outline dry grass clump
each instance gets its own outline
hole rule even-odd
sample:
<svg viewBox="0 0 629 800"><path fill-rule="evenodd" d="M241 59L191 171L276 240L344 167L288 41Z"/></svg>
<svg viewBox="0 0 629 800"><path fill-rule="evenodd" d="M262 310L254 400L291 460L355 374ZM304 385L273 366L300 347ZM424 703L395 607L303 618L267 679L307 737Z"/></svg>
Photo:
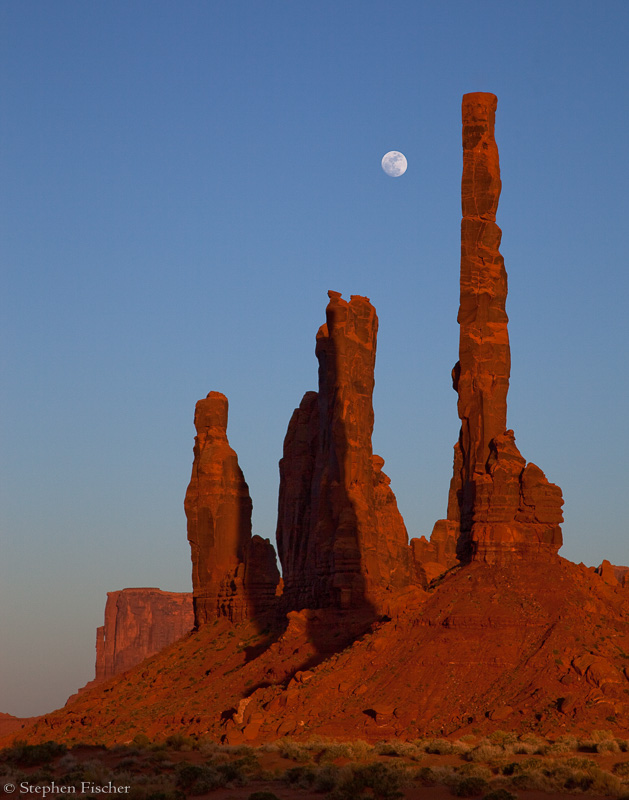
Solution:
<svg viewBox="0 0 629 800"><path fill-rule="evenodd" d="M520 736L514 745L513 754L521 754L534 755L542 752L547 745L546 740L534 734L528 733Z"/></svg>
<svg viewBox="0 0 629 800"><path fill-rule="evenodd" d="M577 752L579 748L579 741L576 736L564 735L554 741L549 743L546 747L542 748L544 755L559 755L571 752Z"/></svg>
<svg viewBox="0 0 629 800"><path fill-rule="evenodd" d="M505 756L505 751L503 747L496 744L492 744L487 740L483 740L475 747L464 754L464 758L468 761L479 762L490 762Z"/></svg>
<svg viewBox="0 0 629 800"><path fill-rule="evenodd" d="M389 740L378 742L373 749L376 754L388 756L395 756L419 762L424 756L425 750L413 742L393 740Z"/></svg>
<svg viewBox="0 0 629 800"><path fill-rule="evenodd" d="M505 749L518 743L518 737L516 733L508 731L497 730L491 733L487 738L490 744L500 746Z"/></svg>
<svg viewBox="0 0 629 800"><path fill-rule="evenodd" d="M448 755L462 755L466 753L470 750L471 744L460 740L452 741L442 738L436 738L434 739L418 739L413 742L417 748L429 754Z"/></svg>

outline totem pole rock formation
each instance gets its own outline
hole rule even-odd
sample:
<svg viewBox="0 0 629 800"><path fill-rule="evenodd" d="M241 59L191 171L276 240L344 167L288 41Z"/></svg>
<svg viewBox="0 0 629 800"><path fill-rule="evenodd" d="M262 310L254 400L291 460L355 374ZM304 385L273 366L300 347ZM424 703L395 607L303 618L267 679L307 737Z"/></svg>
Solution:
<svg viewBox="0 0 629 800"><path fill-rule="evenodd" d="M495 562L512 557L556 553L561 545L562 496L560 488L549 483L540 468L531 463L527 464L516 447L513 431L507 429L507 395L510 371L510 353L505 306L507 291L507 276L500 251L501 231L495 221L501 187L498 152L494 136L494 125L497 100L493 94L474 93L463 96L463 157L460 304L458 319L460 326L459 360L453 371L453 385L458 394L458 412L461 422L459 441L455 447L454 468L448 503L448 520L459 525L457 551L460 558Z"/></svg>
<svg viewBox="0 0 629 800"><path fill-rule="evenodd" d="M387 477L382 471L384 460L372 453L371 439L374 421L372 401L378 320L374 309L367 298L353 295L348 303L336 292L330 291L325 324L319 329L316 339L316 355L319 362L319 391L306 393L298 409L293 413L285 439L283 457L280 462L280 486L277 533L278 553L282 564L284 584L283 604L286 609L326 607L355 608L370 604L376 609L387 590L402 587L414 581L412 556L405 527Z"/></svg>
<svg viewBox="0 0 629 800"><path fill-rule="evenodd" d="M274 549L268 539L252 536L251 527L252 504L247 486L235 452L230 446L226 434L228 411L228 399L219 392L211 392L196 404L194 421L196 429L192 475L184 502L193 568L192 573L195 627L199 627L223 615L233 621L255 617L270 610L274 605L279 576Z"/></svg>

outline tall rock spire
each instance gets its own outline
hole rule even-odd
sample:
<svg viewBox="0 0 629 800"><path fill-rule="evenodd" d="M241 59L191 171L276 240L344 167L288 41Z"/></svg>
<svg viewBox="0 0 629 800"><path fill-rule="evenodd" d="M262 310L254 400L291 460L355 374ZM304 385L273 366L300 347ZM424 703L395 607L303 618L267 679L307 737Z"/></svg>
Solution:
<svg viewBox="0 0 629 800"><path fill-rule="evenodd" d="M471 558L495 562L507 557L537 553L556 553L561 544L562 498L560 489L547 481L542 471L533 464L526 465L516 446L513 431L507 430L507 396L510 372L510 353L506 314L507 276L500 251L501 231L495 221L501 187L498 152L494 136L494 127L497 98L488 92L464 95L462 104L463 151L460 304L458 319L460 330L459 360L453 371L453 385L458 394L458 413L462 423L459 440L455 448L454 471L448 506L448 520L459 523L458 555L464 560Z"/></svg>
<svg viewBox="0 0 629 800"><path fill-rule="evenodd" d="M188 524L188 537L191 547L195 626L199 627L221 616L237 621L263 613L273 606L279 577L273 548L269 541L251 533L252 501L236 454L230 446L226 434L228 410L228 399L220 392L211 392L196 404L194 421L196 429L192 475L185 497L184 506Z"/></svg>
<svg viewBox="0 0 629 800"><path fill-rule="evenodd" d="M368 604L377 607L384 592L411 583L412 560L405 527L387 477L382 471L384 460L373 454L371 441L374 419L372 400L378 322L375 310L367 298L353 295L348 303L336 292L330 291L325 323L317 334L316 353L319 363L319 391L307 393L290 421L280 465L280 489L277 534L278 550L283 569L284 587L283 601L287 608L332 606L350 608Z"/></svg>

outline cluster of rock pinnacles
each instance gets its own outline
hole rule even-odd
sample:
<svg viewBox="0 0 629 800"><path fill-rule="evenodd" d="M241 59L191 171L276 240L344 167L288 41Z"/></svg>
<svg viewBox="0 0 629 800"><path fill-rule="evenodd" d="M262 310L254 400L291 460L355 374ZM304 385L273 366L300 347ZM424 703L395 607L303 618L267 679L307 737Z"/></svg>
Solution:
<svg viewBox="0 0 629 800"><path fill-rule="evenodd" d="M349 302L330 290L325 322L316 336L316 354L319 364L318 392L307 392L290 420L280 463L280 484L276 538L283 579L270 540L252 535L250 492L226 435L228 404L226 396L214 391L196 404L194 462L185 502L192 562L194 616L196 628L224 615L234 621L305 608L384 609L391 594L411 585L424 586L457 563L478 560L496 564L508 559L550 557L561 547L562 496L560 488L548 482L540 468L522 458L506 420L510 357L506 310L507 276L499 247L502 233L495 220L501 187L498 152L494 137L495 95L477 92L463 97L463 150L459 360L452 371L462 429L455 450L446 520L437 521L430 539L409 539L381 458L372 452L374 374L378 318L367 297L352 296Z"/></svg>

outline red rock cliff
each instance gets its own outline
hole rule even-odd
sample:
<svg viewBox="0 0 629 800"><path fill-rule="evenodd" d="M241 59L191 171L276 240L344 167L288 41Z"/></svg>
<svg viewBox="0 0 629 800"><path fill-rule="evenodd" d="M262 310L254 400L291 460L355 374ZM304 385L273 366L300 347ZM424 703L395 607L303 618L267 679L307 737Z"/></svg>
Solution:
<svg viewBox="0 0 629 800"><path fill-rule="evenodd" d="M194 620L191 594L167 592L154 588L131 588L107 593L104 626L97 628L95 682L100 682L129 669L183 636L192 630Z"/></svg>
<svg viewBox="0 0 629 800"><path fill-rule="evenodd" d="M556 553L561 545L562 497L560 488L549 483L537 465L527 464L516 447L513 431L507 430L507 396L510 372L510 353L506 314L507 276L500 251L501 231L495 221L501 187L498 151L493 134L497 97L485 92L464 95L462 107L463 127L463 157L460 304L458 319L460 326L459 361L453 371L454 388L458 393L458 412L461 422L459 441L455 447L454 470L448 505L448 520L459 524L458 553L460 558L493 562L514 556Z"/></svg>
<svg viewBox="0 0 629 800"><path fill-rule="evenodd" d="M252 504L247 486L235 452L230 446L226 434L228 411L228 399L219 392L211 392L196 404L195 415L196 431L192 475L184 502L193 568L192 575L196 628L223 615L236 622L263 613L274 605L276 587L279 581L274 549L268 540L251 534Z"/></svg>
<svg viewBox="0 0 629 800"><path fill-rule="evenodd" d="M277 535L278 550L283 569L285 606L291 608L335 606L341 608L358 607L370 602L376 608L386 590L407 585L412 579L411 555L405 527L387 477L382 471L383 459L373 454L371 441L374 419L372 400L378 322L375 310L367 298L352 296L349 303L331 290L325 323L317 334L316 353L319 363L319 391L307 393L290 421L280 464L280 490Z"/></svg>

